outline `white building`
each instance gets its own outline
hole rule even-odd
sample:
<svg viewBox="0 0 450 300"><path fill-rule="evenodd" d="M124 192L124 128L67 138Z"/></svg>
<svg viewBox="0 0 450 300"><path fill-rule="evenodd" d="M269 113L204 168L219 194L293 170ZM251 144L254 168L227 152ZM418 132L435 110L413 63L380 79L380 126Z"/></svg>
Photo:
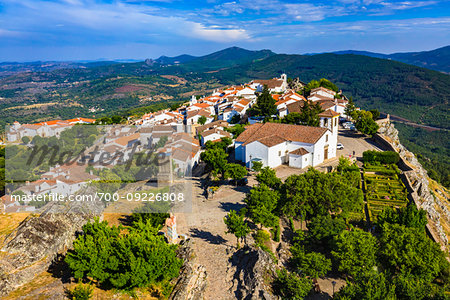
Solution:
<svg viewBox="0 0 450 300"><path fill-rule="evenodd" d="M334 99L336 92L326 88L322 87L317 87L319 88L315 88L310 91L310 96L314 96L315 95L324 97L332 99Z"/></svg>
<svg viewBox="0 0 450 300"><path fill-rule="evenodd" d="M316 166L322 163L326 160L336 156L336 152L338 128L337 116L331 112L326 115L321 115L321 127L315 127L275 123L257 123L250 126L235 140L235 158L246 163L249 168L252 161L261 161L264 166L268 166L274 168L283 164L288 164L292 167L301 168L308 166Z"/></svg>
<svg viewBox="0 0 450 300"><path fill-rule="evenodd" d="M286 90L288 86L287 81L287 76L286 74L282 74L280 78L275 78L267 80L259 80L261 79L254 80L249 84L251 89L256 89L257 93L262 91L264 86L266 85L271 93L284 93Z"/></svg>
<svg viewBox="0 0 450 300"><path fill-rule="evenodd" d="M218 141L223 137L233 138L232 137L234 136L232 134L223 130L219 128L214 128L202 132L201 134L200 132L201 140L201 145L203 146L209 141Z"/></svg>

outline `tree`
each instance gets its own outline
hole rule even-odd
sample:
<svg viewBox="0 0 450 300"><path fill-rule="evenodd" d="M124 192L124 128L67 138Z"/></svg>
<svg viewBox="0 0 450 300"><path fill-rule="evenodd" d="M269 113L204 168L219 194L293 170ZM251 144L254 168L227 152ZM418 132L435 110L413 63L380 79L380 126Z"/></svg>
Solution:
<svg viewBox="0 0 450 300"><path fill-rule="evenodd" d="M320 124L320 119L319 114L324 111L321 107L319 103L306 100L304 104L301 109L300 114L298 117L299 124L310 126L318 127Z"/></svg>
<svg viewBox="0 0 450 300"><path fill-rule="evenodd" d="M235 124L239 123L241 119L241 115L240 114L236 114L231 118L230 123L231 124Z"/></svg>
<svg viewBox="0 0 450 300"><path fill-rule="evenodd" d="M336 293L334 298L342 300L378 300L397 299L395 292L395 287L388 279L384 273L378 273L374 271L364 272L358 275L354 281L348 284L342 288Z"/></svg>
<svg viewBox="0 0 450 300"><path fill-rule="evenodd" d="M291 112L281 119L281 122L287 124L292 124L296 125L300 124L301 114L298 112Z"/></svg>
<svg viewBox="0 0 450 300"><path fill-rule="evenodd" d="M229 132L233 134L233 138L236 139L241 133L245 131L245 126L241 124L236 124L236 125L225 128L224 129L224 130Z"/></svg>
<svg viewBox="0 0 450 300"><path fill-rule="evenodd" d="M201 153L201 159L206 163L209 168L213 171L219 172L223 174L225 171L227 163L227 158L228 156L226 152L221 148L211 148L206 150L206 151Z"/></svg>
<svg viewBox="0 0 450 300"><path fill-rule="evenodd" d="M152 202L144 202L144 205L137 208L133 209L132 213L130 216L131 223L134 228L141 222L145 224L148 224L155 228L159 230L163 227L166 219L170 217L169 213L171 206L169 202L161 201L156 201Z"/></svg>
<svg viewBox="0 0 450 300"><path fill-rule="evenodd" d="M237 245L239 248L239 241L243 240L250 232L250 229L244 219L244 215L242 214L238 214L235 210L231 210L224 219L224 223L225 223L227 227L227 232L225 233L230 233L235 235L237 240Z"/></svg>
<svg viewBox="0 0 450 300"><path fill-rule="evenodd" d="M333 258L338 262L338 270L353 277L364 272L371 270L376 264L375 256L377 251L377 240L371 233L365 232L359 229L355 229L351 231L342 231L339 235L335 237L335 251L332 251Z"/></svg>
<svg viewBox="0 0 450 300"><path fill-rule="evenodd" d="M263 183L251 189L249 193L244 200L248 207L251 218L256 224L260 224L267 227L274 227L278 219L274 213L278 203L280 196L278 192L270 189L268 186Z"/></svg>
<svg viewBox="0 0 450 300"><path fill-rule="evenodd" d="M262 169L262 167L263 165L261 161L254 161L251 163L252 167L252 171L256 172L260 172Z"/></svg>
<svg viewBox="0 0 450 300"><path fill-rule="evenodd" d="M328 214L324 216L317 216L311 219L311 221L308 226L307 238L312 247L316 247L316 245L324 247L327 249L331 249L333 243L333 238L338 235L347 228L345 221L341 218L337 217L333 218Z"/></svg>
<svg viewBox="0 0 450 300"><path fill-rule="evenodd" d="M308 295L312 288L312 280L308 278L299 276L293 273L289 273L284 269L280 270L282 271L277 271L277 277L274 281L273 286L275 294L279 296L283 299L301 300Z"/></svg>
<svg viewBox="0 0 450 300"><path fill-rule="evenodd" d="M377 224L381 229L385 223L405 225L406 227L410 227L417 228L424 230L427 223L426 211L422 209L418 210L414 203L407 206L397 210L391 207L384 209L377 217Z"/></svg>
<svg viewBox="0 0 450 300"><path fill-rule="evenodd" d="M346 217L352 212L361 211L363 204L363 195L361 190L348 184L348 181L342 178L342 176L336 173L330 173L326 174L311 168L306 173L298 175L292 175L286 179L281 188L282 198L281 211L284 215L306 220L310 220L316 216L332 213Z"/></svg>
<svg viewBox="0 0 450 300"><path fill-rule="evenodd" d="M205 116L201 116L198 118L198 122L197 123L201 125L204 125L206 123L207 119Z"/></svg>
<svg viewBox="0 0 450 300"><path fill-rule="evenodd" d="M30 142L30 138L27 136L23 136L22 139L21 139L24 144L28 144Z"/></svg>
<svg viewBox="0 0 450 300"><path fill-rule="evenodd" d="M326 258L323 254L315 252L305 253L302 248L298 251L293 251L292 261L297 270L298 273L303 274L312 278L316 278L323 277L331 270L331 260Z"/></svg>
<svg viewBox="0 0 450 300"><path fill-rule="evenodd" d="M277 107L275 106L275 102L276 102L270 94L268 87L265 84L262 93L257 97L257 101L254 107L253 107L249 110L249 114L252 116L260 116L269 117L276 114L277 112Z"/></svg>
<svg viewBox="0 0 450 300"><path fill-rule="evenodd" d="M93 184L100 192L109 193L113 193L117 191L121 186L123 182L121 178L110 169L104 168L99 174L100 179L96 181L93 182Z"/></svg>
<svg viewBox="0 0 450 300"><path fill-rule="evenodd" d="M158 149L164 147L168 140L168 136L162 136L155 145L155 149Z"/></svg>
<svg viewBox="0 0 450 300"><path fill-rule="evenodd" d="M349 100L349 101L344 110L344 114L349 117L353 119L357 118L356 117L356 107L352 98L351 96Z"/></svg>
<svg viewBox="0 0 450 300"><path fill-rule="evenodd" d="M263 184L273 189L278 189L281 184L281 180L276 176L276 171L269 167L265 167L261 169L261 171L256 175L256 179L261 186Z"/></svg>
<svg viewBox="0 0 450 300"><path fill-rule="evenodd" d="M305 95L306 96L310 95L310 91L313 89L320 87L323 87L329 89L333 91L338 92L338 87L329 80L324 78L323 78L318 81L316 80L311 80L303 89L303 91Z"/></svg>
<svg viewBox="0 0 450 300"><path fill-rule="evenodd" d="M372 115L373 120L375 121L379 118L380 114L380 113L377 109L374 109L370 110L370 112Z"/></svg>
<svg viewBox="0 0 450 300"><path fill-rule="evenodd" d="M122 120L122 117L117 115L115 115L111 117L111 122L114 124L120 124Z"/></svg>
<svg viewBox="0 0 450 300"><path fill-rule="evenodd" d="M439 247L439 245L428 238L423 230L418 228L409 228L402 225L385 223L382 228L382 234L380 238L380 247L379 258L384 267L389 270L392 274L397 274L401 272L406 272L417 279L422 279L429 283L436 278L444 270L448 271L450 264L446 261L445 256Z"/></svg>
<svg viewBox="0 0 450 300"><path fill-rule="evenodd" d="M129 290L138 287L146 287L156 284L167 284L173 278L179 275L182 262L176 255L177 246L166 243L163 236L158 235L156 229L144 223L139 223L136 227L129 228L129 233L122 233L124 227L108 226L107 221L99 222L98 218L92 223L88 223L83 226L83 233L74 241L73 249L67 253L65 260L76 279L91 279L106 287Z"/></svg>
<svg viewBox="0 0 450 300"><path fill-rule="evenodd" d="M238 164L232 163L231 163L226 166L225 176L226 178L230 178L234 180L236 185L238 181L247 175L247 171L246 168Z"/></svg>
<svg viewBox="0 0 450 300"><path fill-rule="evenodd" d="M206 149L219 148L223 149L225 152L232 143L232 139L228 137L221 137L220 141L208 141L205 143L205 147Z"/></svg>
<svg viewBox="0 0 450 300"><path fill-rule="evenodd" d="M356 112L355 125L356 129L362 133L369 135L373 135L378 131L379 127L379 126L374 120L372 116L371 112L361 110Z"/></svg>

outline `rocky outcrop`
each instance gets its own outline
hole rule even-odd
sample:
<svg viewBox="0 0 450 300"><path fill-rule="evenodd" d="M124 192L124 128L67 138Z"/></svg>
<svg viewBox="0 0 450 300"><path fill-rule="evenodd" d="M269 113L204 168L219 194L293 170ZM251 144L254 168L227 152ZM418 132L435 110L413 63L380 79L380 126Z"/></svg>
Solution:
<svg viewBox="0 0 450 300"><path fill-rule="evenodd" d="M45 206L45 210L39 215L33 215L27 218L10 234L6 238L0 253L0 296L6 295L13 290L32 280L37 275L48 269L49 266L58 253L64 253L72 244L76 234L87 221L92 219L96 216L100 216L103 210L103 204L99 202L81 203L82 202L59 203L53 202Z"/></svg>
<svg viewBox="0 0 450 300"><path fill-rule="evenodd" d="M276 274L276 264L268 253L258 248L246 247L234 253L231 259L231 263L236 267L236 271L233 280L236 287L236 298L250 300L262 299L266 300L279 299L278 297L271 294L271 282Z"/></svg>
<svg viewBox="0 0 450 300"><path fill-rule="evenodd" d="M419 162L414 154L406 149L400 142L398 135L398 131L391 122L387 122L380 124L379 134L381 138L385 140L395 151L399 153L401 160L411 169L404 171L404 173L413 191L411 195L413 198L417 206L427 211L431 223L429 228L434 237L437 238L440 243L444 247L448 245L448 237L445 233L441 223L450 224L450 212L447 205L446 205L437 197L435 197L430 189L430 181L426 171Z"/></svg>
<svg viewBox="0 0 450 300"><path fill-rule="evenodd" d="M178 257L182 259L184 263L181 269L180 276L176 279L174 288L168 300L195 300L202 299L207 285L207 275L205 267L197 263L193 263L194 253L191 240L187 240L178 250Z"/></svg>
<svg viewBox="0 0 450 300"><path fill-rule="evenodd" d="M299 80L299 78L294 78L296 79L291 80L288 84L289 89L293 89L294 91L298 91L302 89L305 85L304 83Z"/></svg>

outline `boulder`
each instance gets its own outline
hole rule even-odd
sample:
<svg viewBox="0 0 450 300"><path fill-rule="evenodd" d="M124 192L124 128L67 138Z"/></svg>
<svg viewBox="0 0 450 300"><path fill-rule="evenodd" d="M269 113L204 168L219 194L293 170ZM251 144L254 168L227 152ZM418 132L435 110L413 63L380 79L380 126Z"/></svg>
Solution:
<svg viewBox="0 0 450 300"><path fill-rule="evenodd" d="M64 253L72 244L75 238L76 232L80 230L85 223L97 216L101 216L103 209L103 204L100 202L93 202L87 203L75 202L63 203L51 202L44 207L44 211L39 215L32 215L27 218L10 234L6 238L3 244L0 255L0 296L5 296L10 292L32 280L37 275L48 269L54 258L60 253Z"/></svg>
<svg viewBox="0 0 450 300"><path fill-rule="evenodd" d="M174 282L175 286L168 300L195 300L202 299L207 285L207 277L206 268L202 265L195 263L193 263L194 253L191 240L186 240L178 250L177 256L184 261L179 277Z"/></svg>
<svg viewBox="0 0 450 300"><path fill-rule="evenodd" d="M254 300L259 299L270 300L279 298L271 293L271 283L276 274L276 264L270 255L266 252L258 248L249 247L245 247L235 252L231 259L232 264L237 268L233 280L233 282L236 288L236 297L239 299Z"/></svg>

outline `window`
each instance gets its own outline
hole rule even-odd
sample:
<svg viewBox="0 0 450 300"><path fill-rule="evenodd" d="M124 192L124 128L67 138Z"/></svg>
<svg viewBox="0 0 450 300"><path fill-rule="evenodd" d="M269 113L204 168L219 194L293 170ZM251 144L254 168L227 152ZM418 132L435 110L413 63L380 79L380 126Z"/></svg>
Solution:
<svg viewBox="0 0 450 300"><path fill-rule="evenodd" d="M278 154L279 154L280 157L281 155L281 151L280 150Z"/></svg>
<svg viewBox="0 0 450 300"><path fill-rule="evenodd" d="M337 118L335 118L334 126L337 126Z"/></svg>
<svg viewBox="0 0 450 300"><path fill-rule="evenodd" d="M307 162L307 157L305 157L305 162Z"/></svg>
<svg viewBox="0 0 450 300"><path fill-rule="evenodd" d="M326 135L326 142L328 142L328 135Z"/></svg>

